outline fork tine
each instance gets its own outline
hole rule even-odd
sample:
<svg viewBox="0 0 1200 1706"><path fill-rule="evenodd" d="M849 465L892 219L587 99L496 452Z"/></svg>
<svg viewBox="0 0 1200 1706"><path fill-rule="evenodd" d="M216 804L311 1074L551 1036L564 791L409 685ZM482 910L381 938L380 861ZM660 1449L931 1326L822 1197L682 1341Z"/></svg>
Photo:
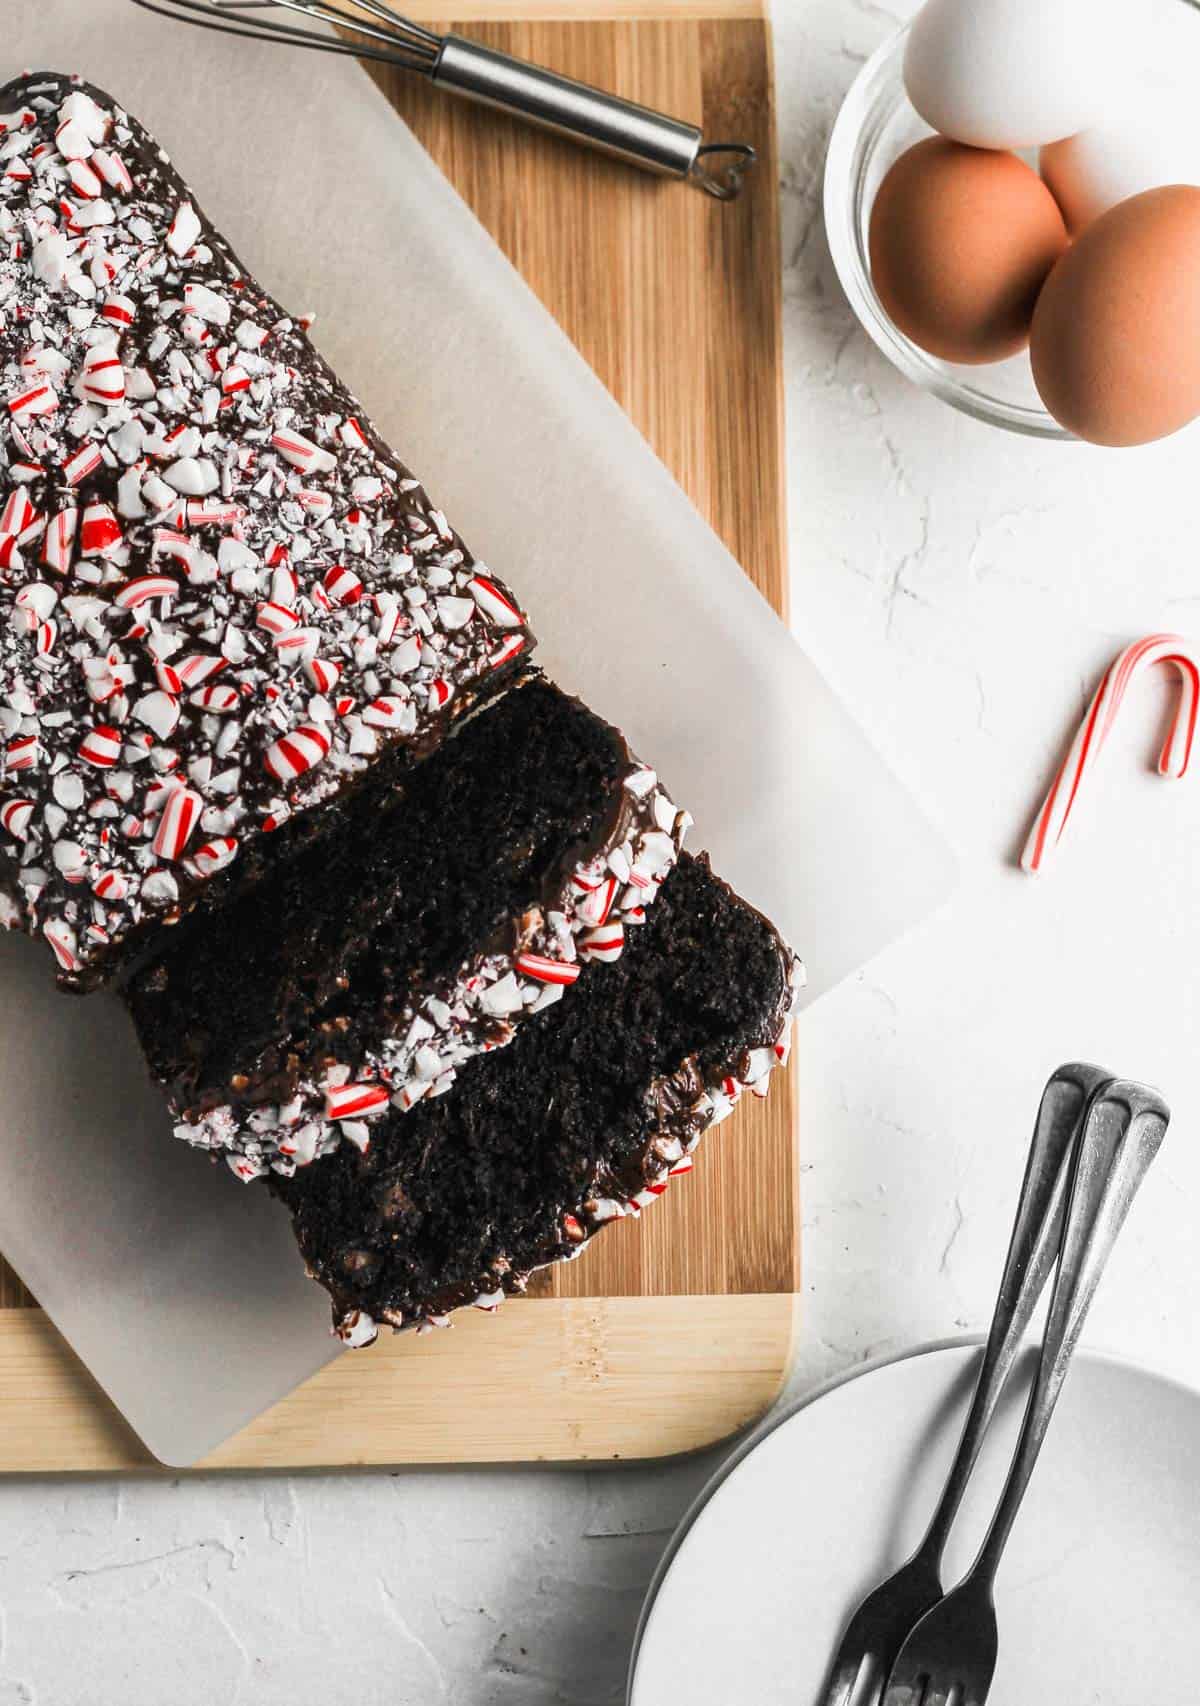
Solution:
<svg viewBox="0 0 1200 1706"><path fill-rule="evenodd" d="M854 1659L844 1658L840 1652L836 1657L834 1667L827 1690L822 1699L821 1706L852 1706L855 1687L861 1673L863 1662L863 1658Z"/></svg>
<svg viewBox="0 0 1200 1706"><path fill-rule="evenodd" d="M894 1672L887 1682L880 1706L923 1706L928 1678L911 1674L905 1675Z"/></svg>
<svg viewBox="0 0 1200 1706"><path fill-rule="evenodd" d="M851 1698L849 1706L880 1706L883 1689L887 1679L886 1664L881 1664L877 1654L868 1651L860 1661L856 1689Z"/></svg>

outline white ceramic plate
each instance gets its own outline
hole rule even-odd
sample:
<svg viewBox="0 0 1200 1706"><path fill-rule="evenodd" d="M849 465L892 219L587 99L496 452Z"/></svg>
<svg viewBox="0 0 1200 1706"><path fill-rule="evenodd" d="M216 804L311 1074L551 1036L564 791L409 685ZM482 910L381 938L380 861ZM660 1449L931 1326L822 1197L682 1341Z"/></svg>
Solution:
<svg viewBox="0 0 1200 1706"><path fill-rule="evenodd" d="M978 1364L978 1347L958 1344L887 1363L826 1390L754 1439L697 1502L674 1542L648 1602L630 1680L629 1706L817 1706L828 1661L847 1618L865 1592L905 1559L920 1538L948 1469ZM1200 1394L1133 1365L1085 1352L1074 1364L998 1580L1000 1660L988 1706L1123 1706L1196 1697L1196 1604L1200 1581ZM1000 1489L1026 1390L1023 1379L1004 1401L952 1539L947 1562L951 1579L969 1563Z"/></svg>

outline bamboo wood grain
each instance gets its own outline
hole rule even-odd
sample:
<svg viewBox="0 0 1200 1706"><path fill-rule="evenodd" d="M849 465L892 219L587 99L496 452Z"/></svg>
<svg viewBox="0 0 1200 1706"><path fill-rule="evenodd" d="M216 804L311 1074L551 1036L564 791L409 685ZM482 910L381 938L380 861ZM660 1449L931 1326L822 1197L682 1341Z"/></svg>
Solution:
<svg viewBox="0 0 1200 1706"><path fill-rule="evenodd" d="M692 22L700 20L762 20L766 14L765 0L469 0L468 9L456 13L456 28L480 22L623 22L649 20ZM407 0L402 12L411 19L445 28L445 0ZM348 11L363 11L355 0L340 0Z"/></svg>
<svg viewBox="0 0 1200 1706"><path fill-rule="evenodd" d="M630 23L529 21L471 26L475 38L754 144L762 157L739 202L722 206L676 183L653 179L490 112L463 107L401 73L376 70L376 79L767 597L782 613L786 599L782 459L782 381L776 171L768 28L761 20L640 20ZM766 1103L743 1108L699 1152L696 1171L640 1220L609 1227L582 1262L539 1276L538 1292L561 1297L787 1292L798 1286L794 1084L776 1083Z"/></svg>
<svg viewBox="0 0 1200 1706"><path fill-rule="evenodd" d="M739 202L721 206L680 184L653 179L497 115L450 100L411 77L375 68L379 84L778 611L786 599L779 248L769 28L748 0L475 0L462 21L429 20L704 125L707 134L752 141L761 157ZM340 1361L239 1436L212 1459L216 1466L648 1456L706 1445L759 1414L778 1390L790 1354L793 1294L799 1288L795 1082L780 1072L765 1104L750 1099L700 1147L695 1172L678 1180L648 1214L607 1228L581 1261L537 1276L533 1300L461 1321L452 1333L398 1341ZM0 1468L136 1468L148 1457L32 1303L16 1276L0 1262Z"/></svg>
<svg viewBox="0 0 1200 1706"><path fill-rule="evenodd" d="M466 1315L453 1332L382 1340L369 1356L343 1356L196 1466L199 1471L394 1464L400 1440L406 1462L598 1461L669 1456L717 1442L760 1416L780 1388L781 1348L789 1343L794 1299L784 1295L708 1299L704 1334L695 1331L694 1309L688 1299L540 1300L490 1316ZM0 1311L0 1465L25 1472L154 1470L155 1462L39 1310Z"/></svg>

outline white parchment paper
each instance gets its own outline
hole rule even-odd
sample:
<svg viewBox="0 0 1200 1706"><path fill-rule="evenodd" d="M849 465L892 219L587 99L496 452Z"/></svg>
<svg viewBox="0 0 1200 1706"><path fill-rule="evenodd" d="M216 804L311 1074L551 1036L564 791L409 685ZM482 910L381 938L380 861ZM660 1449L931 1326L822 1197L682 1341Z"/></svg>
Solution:
<svg viewBox="0 0 1200 1706"><path fill-rule="evenodd" d="M316 340L477 552L516 587L532 615L544 667L623 728L697 818L692 846L711 849L717 869L782 926L808 964L810 999L870 956L945 896L952 879L948 854L847 713L638 434L374 87L352 62L241 43L159 20L120 0L43 0L6 9L0 80L26 67L79 72L108 89L155 130L206 207L262 282L295 311L318 310ZM74 1002L53 993L45 948L5 942L1 956L0 1246L153 1453L173 1466L193 1462L331 1357L324 1295L303 1278L282 1210L174 1142L119 1005L105 996Z"/></svg>

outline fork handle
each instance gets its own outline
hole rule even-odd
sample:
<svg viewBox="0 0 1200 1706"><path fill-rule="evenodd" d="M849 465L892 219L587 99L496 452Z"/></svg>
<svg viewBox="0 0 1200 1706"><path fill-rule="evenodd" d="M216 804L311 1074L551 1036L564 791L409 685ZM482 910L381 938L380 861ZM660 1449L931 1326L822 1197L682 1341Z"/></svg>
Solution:
<svg viewBox="0 0 1200 1706"><path fill-rule="evenodd" d="M1074 1141L1090 1097L1111 1079L1111 1074L1091 1065L1076 1063L1060 1067L1046 1083L1037 1115L1005 1266L973 1399L945 1487L917 1556L936 1574L982 1443L1025 1333L1057 1257L1061 1241Z"/></svg>
<svg viewBox="0 0 1200 1706"><path fill-rule="evenodd" d="M1161 1144L1169 1119L1169 1109L1153 1091L1127 1081L1114 1081L1092 1094L1077 1148L1060 1258L1037 1375L1030 1395L1018 1445L997 1511L970 1576L989 1592L1047 1432L1074 1351L1100 1279L1133 1200Z"/></svg>

